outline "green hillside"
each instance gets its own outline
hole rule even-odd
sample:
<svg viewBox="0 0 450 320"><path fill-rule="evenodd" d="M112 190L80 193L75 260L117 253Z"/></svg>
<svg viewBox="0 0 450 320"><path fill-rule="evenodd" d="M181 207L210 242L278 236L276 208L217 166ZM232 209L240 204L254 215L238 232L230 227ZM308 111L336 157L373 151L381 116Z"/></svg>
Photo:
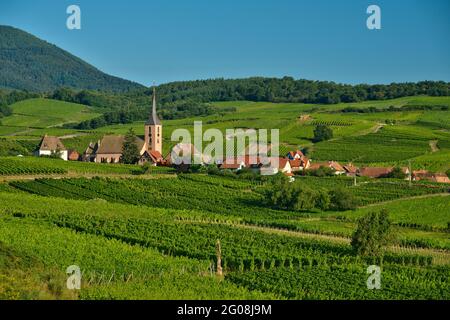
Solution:
<svg viewBox="0 0 450 320"><path fill-rule="evenodd" d="M203 121L203 129L216 128L224 132L228 128L280 129L281 153L294 148L309 148L309 154L315 161L324 160L351 161L363 164L408 164L408 159L414 159L412 163L414 168L427 168L434 170L447 171L450 167L450 159L447 154L450 149L450 133L447 126L450 121L450 111L442 111L440 107L450 106L450 97L409 97L380 101L333 105L318 105L295 103L280 103L237 101L212 103L218 108L236 107L236 112L200 117L163 121L164 153L168 153L173 143L169 140L174 129L185 128L193 133L193 121L198 120ZM338 111L350 106L365 109L372 107L383 109L393 106L399 107L418 106L438 107L437 109L408 111L359 113ZM96 132L125 134L129 128L133 128L137 134L144 135L143 121L134 123L107 126L97 129ZM329 125L334 133L334 140L314 144L312 140L314 127L320 123ZM433 140L439 149L432 152L430 144ZM299 120L301 115L309 115L309 119L305 121Z"/></svg>
<svg viewBox="0 0 450 320"><path fill-rule="evenodd" d="M1 120L3 126L29 128L46 128L54 126L60 126L66 123L77 122L93 118L100 114L93 112L91 108L83 105L77 104L54 100L37 98L38 99L30 99L18 102L11 106L13 113L11 116L6 117Z"/></svg>
<svg viewBox="0 0 450 320"><path fill-rule="evenodd" d="M78 89L88 89L120 92L144 87L136 83L106 74L80 59L63 50L24 31L8 26L0 26L0 88L5 88L35 91L50 91L62 86Z"/></svg>
<svg viewBox="0 0 450 320"><path fill-rule="evenodd" d="M231 128L280 129L281 154L295 148L308 148L308 154L314 161L333 160L345 163L351 161L364 165L408 165L408 160L412 160L412 168L424 168L435 171L447 171L450 167L450 134L449 129L450 111L441 109L450 106L450 97L437 97L419 96L386 100L332 105L235 101L212 103L217 112L211 115L172 120L163 120L163 154L167 154L174 143L170 141L172 132L179 128L186 128L193 133L193 122L197 120L203 121L203 129L216 128L223 131ZM131 127L139 136L144 134L144 123L140 121L124 124L111 125L89 130L66 129L59 126L66 123L77 122L94 118L99 115L91 108L83 105L45 99L29 99L12 105L13 115L1 119L0 135L10 140L27 141L31 139L36 143L42 135L47 134L64 137L65 146L83 152L90 141L96 141L106 134L125 134ZM318 124L325 124L331 127L334 133L333 140L317 143L312 142L314 128ZM342 112L349 107L367 110L375 107L378 112ZM421 107L419 109L387 111L392 106L399 108ZM233 106L236 111L220 113L221 109L228 109ZM300 119L305 115L309 115L307 120Z"/></svg>

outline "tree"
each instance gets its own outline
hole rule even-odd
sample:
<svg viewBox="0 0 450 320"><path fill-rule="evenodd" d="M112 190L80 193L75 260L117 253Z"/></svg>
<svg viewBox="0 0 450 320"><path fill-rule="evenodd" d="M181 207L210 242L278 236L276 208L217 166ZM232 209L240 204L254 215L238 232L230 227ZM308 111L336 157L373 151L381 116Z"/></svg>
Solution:
<svg viewBox="0 0 450 320"><path fill-rule="evenodd" d="M393 239L392 226L388 216L388 212L384 209L379 212L370 212L365 216L361 217L358 221L357 227L352 236L351 244L354 250L358 255L365 256L379 256L383 253L383 248L390 243Z"/></svg>
<svg viewBox="0 0 450 320"><path fill-rule="evenodd" d="M125 137L122 150L121 162L127 164L134 164L138 162L140 156L137 144L136 143L136 136L132 128L130 128Z"/></svg>
<svg viewBox="0 0 450 320"><path fill-rule="evenodd" d="M307 170L306 173L308 175L320 177L331 176L335 176L335 171L331 168L326 166L322 166L317 169L313 170Z"/></svg>
<svg viewBox="0 0 450 320"><path fill-rule="evenodd" d="M320 190L321 191L318 191L315 201L315 206L320 209L323 210L325 210L329 209L331 201L330 197L328 193L328 192Z"/></svg>
<svg viewBox="0 0 450 320"><path fill-rule="evenodd" d="M404 171L399 167L394 167L392 171L388 173L385 177L388 178L405 179L406 177L406 175Z"/></svg>
<svg viewBox="0 0 450 320"><path fill-rule="evenodd" d="M341 211L346 210L352 210L356 208L356 201L353 195L347 190L342 188L337 188L339 189L332 190L330 193L331 202L331 206L330 206L332 209Z"/></svg>
<svg viewBox="0 0 450 320"><path fill-rule="evenodd" d="M322 124L320 124L316 126L314 130L314 136L313 141L316 142L324 141L333 138L333 132L331 128L326 125Z"/></svg>
<svg viewBox="0 0 450 320"><path fill-rule="evenodd" d="M302 184L296 183L291 183L284 175L279 177L274 177L271 184L265 194L268 204L281 209L301 211L304 210L310 210L319 207L326 207L328 201L326 197L324 197L310 188Z"/></svg>

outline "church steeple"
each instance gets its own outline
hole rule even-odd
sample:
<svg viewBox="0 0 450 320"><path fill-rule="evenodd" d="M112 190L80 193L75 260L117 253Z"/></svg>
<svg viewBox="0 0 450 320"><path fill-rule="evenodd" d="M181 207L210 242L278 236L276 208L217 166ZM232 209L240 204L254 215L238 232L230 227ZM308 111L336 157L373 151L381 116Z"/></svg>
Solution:
<svg viewBox="0 0 450 320"><path fill-rule="evenodd" d="M149 115L149 117L145 125L145 141L148 151L154 151L162 153L162 125L160 120L156 112L156 88L154 85L153 90L152 109Z"/></svg>
<svg viewBox="0 0 450 320"><path fill-rule="evenodd" d="M161 122L157 115L156 110L156 89L154 85L153 90L153 94L152 109L151 113L150 113L148 121L147 120L146 124L151 125L161 125Z"/></svg>

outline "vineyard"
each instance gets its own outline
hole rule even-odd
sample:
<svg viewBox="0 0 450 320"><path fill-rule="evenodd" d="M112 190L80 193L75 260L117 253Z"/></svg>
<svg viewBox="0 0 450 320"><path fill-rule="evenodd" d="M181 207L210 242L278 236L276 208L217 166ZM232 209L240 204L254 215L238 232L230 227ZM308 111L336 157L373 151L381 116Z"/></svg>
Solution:
<svg viewBox="0 0 450 320"><path fill-rule="evenodd" d="M0 156L0 299L39 299L48 297L60 299L65 297L66 267L77 264L82 270L82 289L68 297L76 299L305 299L450 299L450 189L448 184L385 178L381 179L355 178L342 176L322 177L296 175L292 186L319 191L327 197L340 188L353 199L357 209L340 211L315 209L294 211L280 208L268 201L267 190L272 184L271 177L234 174L178 173L172 168L164 167L143 168L136 165L117 165L64 161L46 158L5 156L17 154L29 155L37 138L46 133L63 136L66 147L82 151L91 140L96 141L105 134L124 134L132 127L138 135L144 134L142 122L104 126L88 132L51 126L91 118L96 115L90 108L39 99L34 111L29 101L16 105L15 113L0 126L0 135L15 134L2 139ZM303 149L312 162L334 160L344 164L351 162L359 166L406 166L438 172L450 170L449 112L436 107L450 105L448 97L406 97L398 99L331 105L234 101L212 103L217 109L235 107L236 111L213 114L203 117L203 129L259 128L280 130L280 155L295 149ZM360 217L387 209L394 235L392 242L383 247L383 255L377 258L357 256L350 243ZM191 131L194 118L163 121L164 155L169 152L171 132L182 127ZM382 268L381 290L367 290L367 267L374 264ZM333 129L333 139L313 144L314 128L321 123ZM389 111L390 106L409 106L435 106L431 110ZM218 239L220 243L223 275L216 275ZM351 106L362 112L342 112Z"/></svg>
<svg viewBox="0 0 450 320"><path fill-rule="evenodd" d="M448 299L450 292L448 271L444 268L431 268L419 274L403 266L387 266L383 268L383 278L386 283L381 290L367 290L365 283L367 276L366 271L362 266L352 265L344 267L339 266L331 267L302 268L298 269L280 268L274 271L261 271L249 273L232 273L227 278L232 282L246 287L250 289L260 289L274 293L290 299L340 299L344 300L363 299ZM411 292L416 292L412 296Z"/></svg>
<svg viewBox="0 0 450 320"><path fill-rule="evenodd" d="M271 209L265 205L263 191L266 183L260 181L240 180L230 177L211 176L192 174L184 174L177 178L143 179L122 179L100 178L88 179L84 178L72 179L38 179L31 181L13 181L8 184L15 189L39 195L83 200L94 199L103 199L107 201L127 204L140 205L173 209L197 209L216 214L233 217L238 217L246 221L266 221L270 218L279 219L302 215L302 213L295 213ZM415 183L410 187L406 181L378 181L360 181L357 186L353 186L353 179L335 177L329 178L307 177L299 177L295 183L304 184L317 188L332 190L338 187L346 187L355 197L359 205L365 205L408 197L448 192L448 187L437 184L427 183Z"/></svg>
<svg viewBox="0 0 450 320"><path fill-rule="evenodd" d="M222 287L238 291L241 297L262 292L270 297L299 298L333 298L368 299L377 298L384 299L433 297L448 298L448 275L443 267L435 266L432 257L419 251L410 253L386 253L382 261L356 257L348 244L311 239L253 230L234 225L191 222L186 217L201 216L195 211L160 209L109 203L95 200L87 201L59 199L9 193L2 193L0 204L0 242L25 252L36 254L47 263L62 267L76 263L80 265L95 284L81 292L82 297L102 296L133 273L133 280L125 283L125 290L122 294L136 295L135 288L143 291L144 296L161 281L180 279L178 275L180 268L184 269L182 278L193 282L196 291L208 283L208 296L215 296ZM386 279L396 279L396 283L386 280L388 287L374 296L365 290L365 267L373 263L381 263L386 270ZM223 253L222 262L227 275L224 282L216 283L209 273L213 271L216 259L215 248L216 239L220 239ZM329 286L330 276L340 283L344 289L340 292L319 289ZM96 284L93 274L100 273L111 275L114 271L115 277ZM56 250L53 245L55 241L66 250ZM175 282L168 290L172 292L177 289ZM162 272L167 279L159 279L157 275ZM315 280L317 291L310 288ZM148 288L142 284L151 282Z"/></svg>
<svg viewBox="0 0 450 320"><path fill-rule="evenodd" d="M138 173L142 170L140 166L134 165L116 164L112 166L99 163L92 163L69 161L63 161L59 159L28 157L0 157L0 175L18 175L38 175L55 174L62 175L70 173L79 174L133 174ZM167 173L173 173L174 169L167 167L151 167L148 173L162 174Z"/></svg>
<svg viewBox="0 0 450 320"><path fill-rule="evenodd" d="M332 160L346 162L368 163L379 162L382 158L382 162L399 161L416 157L426 153L429 149L429 141L406 138L402 138L398 137L394 139L392 136L376 133L366 135L353 137L349 137L339 140L319 143L315 145L312 157L318 160Z"/></svg>
<svg viewBox="0 0 450 320"><path fill-rule="evenodd" d="M53 166L49 166L44 164L36 164L30 167L29 163L21 161L14 161L10 159L0 158L0 175L22 175L45 174L66 174L67 170L62 167Z"/></svg>
<svg viewBox="0 0 450 320"><path fill-rule="evenodd" d="M119 299L120 297L129 299L133 297L141 299L173 299L180 298L191 299L195 297L209 297L219 299L223 299L230 295L243 299L273 298L273 295L242 289L228 282L220 282L210 276L200 274L208 272L208 262L184 258L170 257L152 249L129 245L123 242L98 236L78 233L65 228L55 228L48 224L36 221L1 217L0 232L0 242L10 247L19 249L21 253L36 257L48 266L53 266L63 274L68 265L79 265L83 273L83 289L79 294L81 299ZM192 287L188 288L182 284L187 282L192 283ZM120 292L115 292L109 288L120 287Z"/></svg>

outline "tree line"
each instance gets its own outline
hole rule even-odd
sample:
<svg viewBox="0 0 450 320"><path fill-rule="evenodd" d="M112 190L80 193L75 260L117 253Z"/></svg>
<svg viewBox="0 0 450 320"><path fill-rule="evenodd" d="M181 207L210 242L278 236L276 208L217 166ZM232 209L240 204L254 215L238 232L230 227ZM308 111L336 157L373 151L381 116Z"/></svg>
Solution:
<svg viewBox="0 0 450 320"><path fill-rule="evenodd" d="M160 85L158 91L163 103L191 99L200 102L242 100L276 102L288 102L322 104L329 104L355 102L371 100L382 100L417 95L448 96L450 92L450 83L441 81L423 81L415 83L393 83L386 85L377 85L361 84L355 85L341 84L325 81L316 81L301 79L297 80L291 77L275 78L254 77L243 79L216 79L176 82Z"/></svg>
<svg viewBox="0 0 450 320"><path fill-rule="evenodd" d="M393 112L416 111L447 111L450 109L449 106L441 105L406 105L399 107L391 106L384 108L378 108L373 106L366 108L351 107L346 107L340 110L335 111L331 111L331 113L372 113Z"/></svg>
<svg viewBox="0 0 450 320"><path fill-rule="evenodd" d="M325 81L316 81L301 79L297 80L291 77L275 78L254 77L243 79L215 79L174 82L160 85L157 89L158 107L158 114L163 119L177 119L198 116L204 116L219 112L210 102L244 100L253 101L306 103L317 104L330 104L390 99L415 95L448 96L450 92L450 83L441 81L425 81L414 83L394 83L386 85L373 85L363 84L355 85L341 84ZM142 111L147 110L151 104L152 88L146 88L129 90L125 92L113 92L94 90L77 90L69 88L60 88L50 92L39 94L22 91L0 92L0 104L3 115L10 113L7 106L22 99L41 96L41 97L82 104L101 109L99 111L108 115L89 122L80 123L79 128L87 129L115 123L127 123L128 121L145 120L147 113ZM374 108L364 109L348 107L341 112L379 112ZM425 106L407 106L415 111ZM390 107L382 111L396 111L400 108ZM235 109L231 108L220 112L232 112Z"/></svg>

